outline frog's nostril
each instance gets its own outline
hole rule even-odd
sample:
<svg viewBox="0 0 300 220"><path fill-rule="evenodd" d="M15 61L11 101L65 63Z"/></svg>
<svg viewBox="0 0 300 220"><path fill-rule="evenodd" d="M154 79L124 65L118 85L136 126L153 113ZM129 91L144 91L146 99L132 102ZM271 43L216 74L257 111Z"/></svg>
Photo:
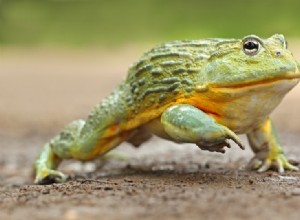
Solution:
<svg viewBox="0 0 300 220"><path fill-rule="evenodd" d="M276 56L280 56L281 54L280 50L279 52L278 50L276 53Z"/></svg>

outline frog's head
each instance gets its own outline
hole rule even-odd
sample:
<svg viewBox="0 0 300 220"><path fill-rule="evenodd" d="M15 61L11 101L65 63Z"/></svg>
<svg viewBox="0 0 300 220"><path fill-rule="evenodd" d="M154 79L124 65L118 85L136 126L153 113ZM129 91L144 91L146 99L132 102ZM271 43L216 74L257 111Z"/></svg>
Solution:
<svg viewBox="0 0 300 220"><path fill-rule="evenodd" d="M262 39L254 35L247 36L240 40L228 40L217 43L214 51L209 60L204 68L208 82L218 87L243 87L249 85L256 85L262 83L267 83L282 80L290 80L297 81L300 76L300 64L295 59L291 53L287 48L287 43L283 35L276 34L267 39Z"/></svg>

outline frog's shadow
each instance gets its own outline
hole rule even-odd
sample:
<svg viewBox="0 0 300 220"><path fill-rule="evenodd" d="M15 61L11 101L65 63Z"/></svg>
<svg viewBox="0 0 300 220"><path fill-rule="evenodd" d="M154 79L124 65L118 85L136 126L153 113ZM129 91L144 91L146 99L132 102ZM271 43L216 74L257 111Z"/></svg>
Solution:
<svg viewBox="0 0 300 220"><path fill-rule="evenodd" d="M196 183L201 184L215 184L217 185L226 183L231 184L237 184L244 182L252 184L254 179L262 183L266 177L270 176L275 172L271 171L262 174L258 174L257 172L247 169L244 167L240 168L234 167L225 167L215 166L211 167L206 164L203 166L190 166L185 169L178 167L173 167L169 164L161 164L161 163L154 166L133 165L129 164L121 168L110 169L102 167L95 170L96 171L71 175L70 179L77 181L100 181L104 179L115 180L123 179L134 182L138 181L147 182L156 181L163 182L167 185Z"/></svg>

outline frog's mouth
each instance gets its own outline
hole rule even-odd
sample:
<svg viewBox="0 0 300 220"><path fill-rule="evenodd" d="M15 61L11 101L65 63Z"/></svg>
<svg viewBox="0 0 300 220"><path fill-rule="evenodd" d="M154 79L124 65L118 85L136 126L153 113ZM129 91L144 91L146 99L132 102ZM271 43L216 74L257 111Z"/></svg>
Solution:
<svg viewBox="0 0 300 220"><path fill-rule="evenodd" d="M291 83L295 83L300 80L300 75L296 75L298 76L288 77L279 77L270 79L266 79L257 81L246 82L237 84L227 85L219 86L217 85L212 87L217 89L219 88L222 88L227 89L225 88L232 89L239 89L251 87L267 85L279 83L285 81L290 81Z"/></svg>
<svg viewBox="0 0 300 220"><path fill-rule="evenodd" d="M214 85L211 87L218 89L227 89L240 89L244 88L262 86L266 85L265 86L282 82L289 82L292 84L297 84L297 82L299 82L300 77L300 73L299 68L300 70L300 64L297 64L297 66L291 70L285 71L280 73L279 75L271 77L260 79L256 79L239 83L235 83L224 85Z"/></svg>

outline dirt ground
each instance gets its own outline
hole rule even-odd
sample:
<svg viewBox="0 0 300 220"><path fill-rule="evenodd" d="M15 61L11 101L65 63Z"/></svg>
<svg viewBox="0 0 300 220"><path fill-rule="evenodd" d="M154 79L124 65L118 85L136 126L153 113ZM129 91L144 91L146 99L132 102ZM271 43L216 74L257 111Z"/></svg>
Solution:
<svg viewBox="0 0 300 220"><path fill-rule="evenodd" d="M245 169L247 163L253 155L249 147L244 152L236 146L227 150L226 154L212 153L201 151L194 145L180 145L154 138L137 149L125 144L115 149L124 158L111 158L106 161L97 161L85 163L74 161L66 161L59 168L72 176L67 183L42 186L34 185L31 178L32 164L41 146L70 121L79 118L85 118L91 108L104 97L109 94L124 76L128 67L141 53L145 48L128 47L116 50L101 49L89 50L75 50L25 49L2 48L0 55L0 206L0 219L107 219L280 219L299 219L300 199L300 172L290 172L280 175L272 171L261 174ZM288 157L297 165L300 158L299 137L300 130L299 115L300 86L297 86L286 98L272 116L278 129L280 138ZM300 61L300 48L294 43L289 46Z"/></svg>

